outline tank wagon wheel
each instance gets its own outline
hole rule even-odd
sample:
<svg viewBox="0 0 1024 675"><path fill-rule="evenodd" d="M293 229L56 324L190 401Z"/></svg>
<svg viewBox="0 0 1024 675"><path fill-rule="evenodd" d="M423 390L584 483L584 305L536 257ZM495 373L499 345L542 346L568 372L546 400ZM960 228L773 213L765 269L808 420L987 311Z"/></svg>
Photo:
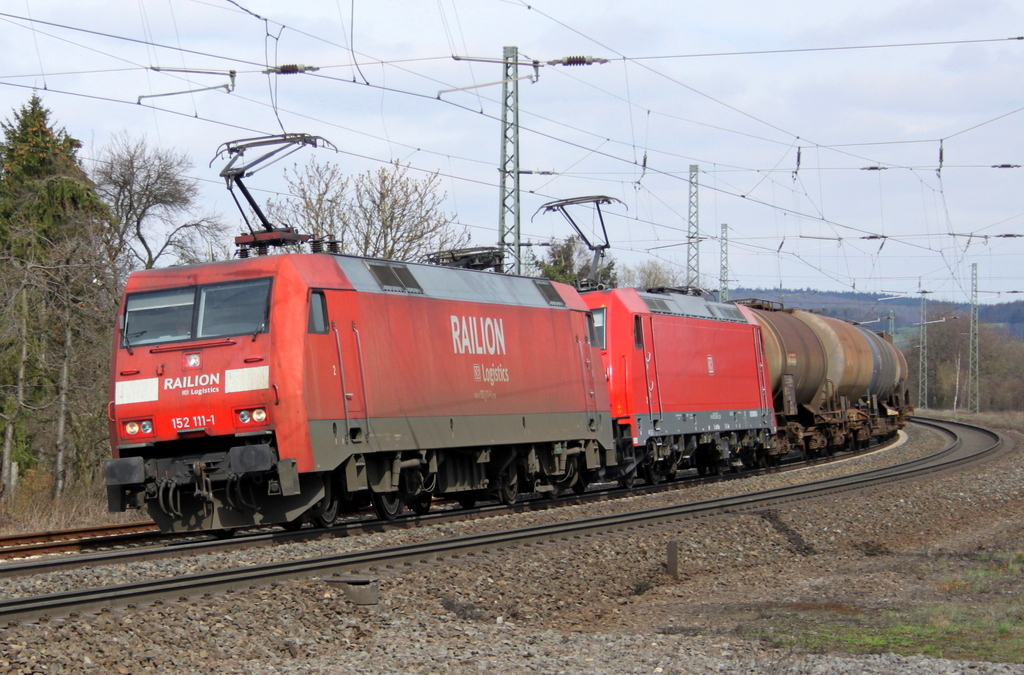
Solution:
<svg viewBox="0 0 1024 675"><path fill-rule="evenodd" d="M230 539L234 537L237 531L233 529L218 529L210 531L210 534L217 539L223 540Z"/></svg>
<svg viewBox="0 0 1024 675"><path fill-rule="evenodd" d="M462 508L467 509L471 509L475 506L477 501L475 497L471 496L458 496L457 501Z"/></svg>
<svg viewBox="0 0 1024 675"><path fill-rule="evenodd" d="M429 493L425 493L414 498L408 505L411 510L416 514L420 516L426 515L430 510L433 499L433 495Z"/></svg>
<svg viewBox="0 0 1024 675"><path fill-rule="evenodd" d="M634 470L628 473L623 475L619 477L618 482L619 486L624 489L631 489L635 482L636 475Z"/></svg>
<svg viewBox="0 0 1024 675"><path fill-rule="evenodd" d="M293 532L302 529L306 522L306 514L303 514L291 521L285 522L280 524L283 529Z"/></svg>
<svg viewBox="0 0 1024 675"><path fill-rule="evenodd" d="M400 513L403 506L401 498L397 492L391 492L387 493L373 493L372 498L372 504L375 514L382 520L392 521L396 519Z"/></svg>

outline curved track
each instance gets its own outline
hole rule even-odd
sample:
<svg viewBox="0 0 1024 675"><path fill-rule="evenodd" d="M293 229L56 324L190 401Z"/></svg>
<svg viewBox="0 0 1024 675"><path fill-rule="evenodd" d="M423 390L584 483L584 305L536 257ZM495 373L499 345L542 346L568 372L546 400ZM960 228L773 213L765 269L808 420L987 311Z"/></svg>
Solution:
<svg viewBox="0 0 1024 675"><path fill-rule="evenodd" d="M1004 445L998 434L972 426L917 418L917 423L942 429L951 439L941 451L920 459L880 469L817 482L712 500L653 508L629 513L591 518L505 531L325 556L306 560L275 563L102 588L86 589L42 596L0 601L0 621L33 619L44 615L59 616L109 607L205 593L229 591L285 579L373 569L397 564L432 563L440 560L521 545L594 535L612 531L664 522L754 509L879 485L887 482L910 479L937 472L957 470L998 453Z"/></svg>
<svg viewBox="0 0 1024 675"><path fill-rule="evenodd" d="M6 548L4 538L0 538L0 558L20 558L25 560L0 565L0 577L24 576L100 565L125 564L140 561L300 542L318 539L346 537L393 530L471 520L512 513L522 513L666 492L832 463L884 449L894 442L890 441L867 449L826 458L794 459L778 467L750 470L716 476L699 477L694 469L680 478L655 484L642 484L629 488L595 486L583 494L567 493L558 497L536 495L509 505L494 503L469 509L456 507L456 501L441 501L434 513L418 516L409 511L394 521L380 521L369 507L358 514L344 518L330 528L306 528L298 530L280 530L276 526L237 531L238 536L230 539L214 538L207 532L161 534L151 522L125 526L85 528L60 532L12 536ZM56 553L75 553L79 555L51 556Z"/></svg>

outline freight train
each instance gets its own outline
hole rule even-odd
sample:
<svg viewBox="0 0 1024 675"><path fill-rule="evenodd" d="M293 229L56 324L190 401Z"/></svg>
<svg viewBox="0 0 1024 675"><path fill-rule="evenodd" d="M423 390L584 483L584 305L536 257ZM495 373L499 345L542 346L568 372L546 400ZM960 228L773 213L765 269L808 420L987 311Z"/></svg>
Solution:
<svg viewBox="0 0 1024 675"><path fill-rule="evenodd" d="M425 514L435 496L469 505L488 498L510 503L526 492L554 495L604 480L630 487L637 476L652 484L693 468L702 474L771 465L790 452L817 457L893 435L907 420L906 361L889 339L860 326L769 303L723 303L671 289L582 291L544 279L317 252L284 254L138 272L130 276L120 307L113 351L108 414L113 458L104 465L110 510L146 508L163 531L231 530L251 525L330 525L342 510L370 504L381 518L393 519L406 507Z"/></svg>

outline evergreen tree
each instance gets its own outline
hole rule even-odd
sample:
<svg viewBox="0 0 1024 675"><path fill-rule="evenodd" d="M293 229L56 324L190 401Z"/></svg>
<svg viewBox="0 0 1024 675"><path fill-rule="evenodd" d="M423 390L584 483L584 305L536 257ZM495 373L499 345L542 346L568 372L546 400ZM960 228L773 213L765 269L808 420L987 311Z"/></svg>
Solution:
<svg viewBox="0 0 1024 675"><path fill-rule="evenodd" d="M50 122L50 113L36 94L7 121L0 123L4 136L0 149L0 285L4 295L0 315L0 389L3 393L0 423L3 427L0 475L3 502L10 502L16 488L13 461L30 464L42 459L52 462L57 493L63 489L70 414L75 402L71 400L72 371L84 361L76 356L76 343L81 336L96 340L95 327L109 321L108 308L94 297L105 275L97 247L108 213L75 156L80 143Z"/></svg>
<svg viewBox="0 0 1024 675"><path fill-rule="evenodd" d="M553 242L547 252L546 259L537 261L536 265L542 277L567 284L576 285L589 277L593 256L577 235L572 235L563 240ZM618 275L615 265L615 261L606 257L604 263L598 270L597 282L609 287L616 287L618 283Z"/></svg>

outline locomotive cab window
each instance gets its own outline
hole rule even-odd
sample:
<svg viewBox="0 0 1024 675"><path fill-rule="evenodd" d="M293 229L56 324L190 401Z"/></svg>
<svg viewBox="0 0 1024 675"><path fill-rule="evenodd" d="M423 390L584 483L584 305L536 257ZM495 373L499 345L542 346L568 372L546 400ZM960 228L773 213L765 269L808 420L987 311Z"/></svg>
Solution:
<svg viewBox="0 0 1024 675"><path fill-rule="evenodd" d="M126 301L121 347L130 347L191 340L201 338L224 337L267 332L268 326L271 278L264 278L242 281L177 288L130 294Z"/></svg>
<svg viewBox="0 0 1024 675"><path fill-rule="evenodd" d="M323 334L329 332L329 325L325 295L323 291L312 291L310 298L310 306L308 324L308 332Z"/></svg>
<svg viewBox="0 0 1024 675"><path fill-rule="evenodd" d="M639 315L634 315L634 331L635 349L644 349L644 343L642 325L642 317Z"/></svg>
<svg viewBox="0 0 1024 675"><path fill-rule="evenodd" d="M593 310L588 316L588 325L590 332L590 337L591 345L603 350L607 348L605 340L605 320L606 308L599 308Z"/></svg>
<svg viewBox="0 0 1024 675"><path fill-rule="evenodd" d="M196 338L203 338L262 333L266 331L269 311L268 301L270 286L270 278L249 281L210 285L200 287Z"/></svg>

